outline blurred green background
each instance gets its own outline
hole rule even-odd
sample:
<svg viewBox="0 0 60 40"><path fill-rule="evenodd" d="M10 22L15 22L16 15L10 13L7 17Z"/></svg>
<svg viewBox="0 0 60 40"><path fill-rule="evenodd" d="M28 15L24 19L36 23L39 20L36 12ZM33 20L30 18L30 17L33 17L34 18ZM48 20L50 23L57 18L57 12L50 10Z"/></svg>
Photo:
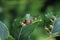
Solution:
<svg viewBox="0 0 60 40"><path fill-rule="evenodd" d="M0 0L0 21L4 22L6 24L9 29L10 32L11 30L11 35L13 35L12 30L12 25L14 22L16 18L20 19L24 17L26 13L27 14L30 14L35 17L41 16L41 14L43 18L45 15L45 14L49 13L53 13L53 16L54 14L57 18L59 16L60 18L59 12L60 14L60 4L59 6L60 2L57 1L59 0L54 0L56 1L52 0L51 1L45 0ZM31 36L34 37L33 39L34 40L39 40L40 36L39 38L39 28L38 30L39 27L31 34L36 36ZM38 39L34 39L35 37ZM55 15L58 14L58 16ZM42 40L43 40L43 39L42 38Z"/></svg>

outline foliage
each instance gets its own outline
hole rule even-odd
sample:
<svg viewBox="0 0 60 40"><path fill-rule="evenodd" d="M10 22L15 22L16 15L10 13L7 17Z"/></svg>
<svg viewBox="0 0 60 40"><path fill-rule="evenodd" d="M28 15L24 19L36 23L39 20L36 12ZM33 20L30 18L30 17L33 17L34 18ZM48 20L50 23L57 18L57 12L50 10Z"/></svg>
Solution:
<svg viewBox="0 0 60 40"><path fill-rule="evenodd" d="M56 1L57 2L54 1L53 3L49 4L51 2L47 2L46 0L1 0L0 3L0 22L1 20L0 25L0 30L1 32L0 33L1 37L0 35L0 40L5 40L6 37L6 40L55 40L56 38L55 37L60 35L60 2ZM27 18L29 20L26 21L30 20L29 21L33 22L30 24L27 22L28 23L25 22ZM57 19L52 19L52 16L55 16L56 18ZM23 26L19 23L22 22L24 26ZM37 20L34 20L34 18L37 18ZM28 15L27 17L27 14L30 14L31 16ZM48 4L45 3L46 1L47 3ZM53 4L54 3L56 4Z"/></svg>
<svg viewBox="0 0 60 40"><path fill-rule="evenodd" d="M6 40L16 40L11 36L10 36L5 39Z"/></svg>
<svg viewBox="0 0 60 40"><path fill-rule="evenodd" d="M9 32L9 31L6 25L0 21L0 40L5 40L5 38L6 38L10 35Z"/></svg>

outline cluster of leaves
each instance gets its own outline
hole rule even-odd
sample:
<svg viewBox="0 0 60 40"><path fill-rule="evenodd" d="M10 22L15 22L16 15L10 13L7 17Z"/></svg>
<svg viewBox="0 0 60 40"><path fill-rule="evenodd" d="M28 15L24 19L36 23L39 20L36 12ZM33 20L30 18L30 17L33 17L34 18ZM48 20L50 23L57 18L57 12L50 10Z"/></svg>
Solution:
<svg viewBox="0 0 60 40"><path fill-rule="evenodd" d="M44 19L43 21L41 17L39 17L35 19L34 20L32 19L31 20L26 20L26 17L22 18L21 20L20 17L19 18L17 18L14 20L14 23L13 23L13 28L12 28L13 30L12 31L13 33L11 37L8 30L8 28L5 26L5 24L2 23L2 22L0 22L0 27L2 28L0 30L3 31L4 34L0 34L3 35L3 36L6 35L4 38L4 39L2 38L2 36L1 36L1 40L5 40L6 39L6 40L28 40L29 39L30 40L32 35L35 29L36 30L36 28L39 28L40 25L40 29L39 29L41 34L40 34L40 37L42 40L45 40L46 37L46 40L50 40L50 38L53 38L51 40L55 40L54 37L58 36L60 30L59 26L60 27L59 24L60 24L60 21L59 22L60 18L57 18L55 16L51 16L47 18L48 15L48 13L46 17L47 19L50 20L48 21ZM46 31L48 31L48 28L47 27L45 32L45 29L44 29L45 26L49 26L44 23L49 22L50 28L52 28L52 30L51 31L49 31L49 33L47 32ZM52 37L49 36L51 35ZM31 16L29 18L30 19ZM52 19L50 17L52 17ZM51 21L50 23L49 21ZM52 25L50 25L51 23ZM12 36L14 36L14 38ZM28 21L30 21L28 22ZM44 33L46 33L44 34ZM55 19L55 20L54 20ZM32 20L33 20L33 21ZM25 23L25 24L24 24ZM53 25L53 26L52 26ZM15 39L14 38L15 38ZM38 40L39 40L39 39Z"/></svg>
<svg viewBox="0 0 60 40"><path fill-rule="evenodd" d="M15 21L14 21L15 23L13 23L13 29L12 32L13 32L13 35L15 37L15 39L18 39L18 40L28 40L28 38L33 31L37 27L37 23L42 21L41 19L38 19L38 20L36 18L34 18L34 21L30 20L30 23L29 22L26 22L27 24L26 26L21 25L21 23L20 22L25 20L25 17L23 19L19 20L19 18L18 19L15 19ZM8 36L8 38L6 40L14 40L14 38L10 36ZM18 21L18 24L15 22ZM7 30L8 32L10 31ZM3 27L5 27L5 25ZM2 27L1 25L0 27ZM18 25L18 24L20 24ZM28 20L27 21L28 21ZM3 25L3 24L2 24ZM22 26L22 27L21 26ZM20 28L21 27L21 28ZM6 29L6 28L5 29ZM7 34L8 35L8 34ZM4 36L4 35L3 35Z"/></svg>
<svg viewBox="0 0 60 40"><path fill-rule="evenodd" d="M24 17L23 19L20 19L20 20L19 19L16 19L15 23L13 24L13 27L15 31L15 33L14 33L15 35L14 36L16 39L20 39L20 40L27 40L29 35L30 36L31 33L32 33L34 29L35 29L38 22L41 22L42 20L41 19L38 19L36 20L36 18L34 18L34 21L32 21L32 19L29 18L28 20L26 20L26 17ZM17 21L18 21L18 24L17 24ZM28 22L29 20L30 22ZM19 24L19 26L17 26ZM19 28L19 31L18 31ZM30 20L29 19L30 19ZM18 20L19 20L19 21ZM20 27L20 28L19 27ZM19 35L18 35L19 34Z"/></svg>
<svg viewBox="0 0 60 40"><path fill-rule="evenodd" d="M14 21L15 23L13 23L13 29L12 29L12 33L13 33L14 38L10 36L8 36L8 38L6 40L28 40L29 37L29 40L31 39L31 34L34 30L37 27L42 26L42 23L44 26L43 27L40 27L40 33L41 33L41 35L44 35L44 36L40 36L40 37L42 40L45 40L46 39L47 40L49 39L49 40L56 40L53 38L58 35L59 32L58 32L60 29L59 26L57 27L57 25L59 25L59 21L60 19L58 18L58 19L55 19L54 23L53 20L49 20L53 22L52 24L53 24L53 26L51 28L53 27L53 28L51 32L52 32L52 36L53 36L52 39L50 39L51 37L49 37L50 34L46 32L44 29L44 26L47 26L43 24L46 22L42 21L42 19L39 16L37 20L34 21L33 20L31 24L25 25L23 26L23 25L21 25L21 23L20 22L22 22L22 21L24 22L26 18L24 17L24 18L19 20L19 18L15 19L15 21ZM56 18L53 16L52 18ZM5 26L3 26L4 28ZM46 33L44 34L44 32ZM45 37L45 39L43 39ZM38 26L38 25L40 25ZM47 38L49 38L47 39ZM44 22L44 23L43 23ZM21 27L22 26L22 27ZM54 27L53 26L54 26ZM9 32L9 31L8 31ZM57 32L57 33L56 33ZM45 34L46 34L46 35ZM41 37L42 37L42 38ZM14 38L15 38L15 39ZM3 40L4 40L4 39Z"/></svg>
<svg viewBox="0 0 60 40"><path fill-rule="evenodd" d="M0 34L1 36L0 37L1 40L4 40L6 37L7 36L11 34L13 37L10 36L6 40L45 40L46 39L46 40L56 40L53 37L50 39L50 37L49 36L50 34L46 32L44 28L45 28L46 25L49 28L49 25L53 25L52 33L53 33L54 37L56 36L60 36L58 34L60 34L59 30L60 31L60 25L59 24L60 24L60 19L58 17L60 17L59 11L60 12L60 9L59 8L60 6L59 5L56 6L55 4L54 6L51 7L48 6L48 10L46 10L47 11L45 15L43 13L37 11L42 8L41 8L44 4L43 4L45 0L19 0L17 1L17 0L14 0L12 1L12 0L9 0L7 1L7 0L6 1L5 0L1 2L4 7L2 7L2 11L0 7L0 20L2 20L8 26L8 28L6 28L4 24L2 24L0 25L1 28L0 29L1 29L1 32L0 32L1 34ZM27 12L33 15L33 16L37 16L38 19L31 24L24 26L21 27L20 22L24 22L26 18L25 18L25 15ZM51 20L51 18L54 15L57 17L56 20L53 21ZM41 18L43 21L41 22ZM2 29L2 25L4 25ZM13 11L12 13L11 11ZM40 16L39 18L38 16ZM9 29L9 31L7 29ZM2 35L4 36L2 37ZM16 14L14 15L14 14ZM9 33L9 32L11 32ZM5 33L3 34L3 33ZM3 38L3 37L5 37ZM13 37L15 37L13 38ZM14 39L14 38L16 38ZM45 13L45 12L44 13ZM42 15L43 14L43 15ZM52 22L51 21L52 21ZM6 30L5 29L6 29ZM4 35L5 35L5 36ZM48 37L49 37L49 38ZM47 38L47 39L46 38Z"/></svg>
<svg viewBox="0 0 60 40"><path fill-rule="evenodd" d="M46 19L48 19L49 21L46 20L44 19L44 20L41 19L41 17L38 17L37 20L31 21L29 20L31 22L31 24L29 22L26 22L28 24L24 25L24 23L23 23L23 25L21 25L21 22L25 22L26 18L25 16L24 18L20 19L20 17L14 20L14 23L13 23L13 30L12 30L14 38L10 36L8 29L5 24L3 24L2 22L0 22L0 27L2 28L0 29L2 31L0 35L3 35L3 36L0 36L1 37L1 40L5 40L6 37L6 40L17 40L18 39L18 40L28 40L29 37L29 40L31 39L31 37L35 29L36 30L36 28L38 28L40 26L40 29L39 29L41 34L40 34L40 37L42 40L45 40L45 38L48 38L46 40L50 40L50 38L53 38L51 40L55 40L54 37L59 36L59 31L60 31L60 28L59 27L60 27L59 23L60 24L60 18L57 18L54 16L47 17L48 16L48 14L46 14L47 15L46 17ZM50 28L52 28L52 30L51 31L49 31L50 33L48 33L44 30L44 26L49 26L50 25ZM46 25L47 22L49 22L49 24L48 25ZM52 35L52 37L49 36ZM50 17L52 17L52 19ZM50 24L52 24L51 26ZM52 34L49 34L52 33ZM50 21L52 21L50 22ZM42 24L44 24L42 25ZM2 33L2 32L4 32ZM5 33L3 34L3 33ZM4 39L3 38L4 37ZM28 20L27 20L28 21ZM23 25L24 25L24 26ZM52 26L53 25L53 26ZM41 27L42 26L42 27ZM46 28L47 29L47 28ZM45 33L45 34L44 34ZM5 36L4 36L5 35ZM8 38L7 38L8 37ZM14 39L15 38L15 39Z"/></svg>

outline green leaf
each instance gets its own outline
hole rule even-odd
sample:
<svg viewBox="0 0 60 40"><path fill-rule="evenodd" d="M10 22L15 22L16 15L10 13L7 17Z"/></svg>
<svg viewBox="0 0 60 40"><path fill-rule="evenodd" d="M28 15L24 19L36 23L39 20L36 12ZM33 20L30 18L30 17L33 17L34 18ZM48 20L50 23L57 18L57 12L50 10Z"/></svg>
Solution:
<svg viewBox="0 0 60 40"><path fill-rule="evenodd" d="M9 36L9 37L4 40L16 40L11 36Z"/></svg>
<svg viewBox="0 0 60 40"><path fill-rule="evenodd" d="M10 35L9 32L9 31L6 25L0 21L0 38L1 40L5 40L5 38L6 38Z"/></svg>
<svg viewBox="0 0 60 40"><path fill-rule="evenodd" d="M20 32L19 35L19 40L28 40L28 38L35 28L36 26L35 22L34 24L27 25L22 27Z"/></svg>
<svg viewBox="0 0 60 40"><path fill-rule="evenodd" d="M45 17L49 19L53 16L53 13L49 13L45 14Z"/></svg>
<svg viewBox="0 0 60 40"><path fill-rule="evenodd" d="M54 33L60 31L60 18L58 18L54 21L53 25L54 27L52 31Z"/></svg>
<svg viewBox="0 0 60 40"><path fill-rule="evenodd" d="M15 17L13 24L12 23L13 29L12 30L12 34L15 38L17 40L18 39L18 35L20 31L21 27L20 22L24 22L25 18L17 17L16 19Z"/></svg>

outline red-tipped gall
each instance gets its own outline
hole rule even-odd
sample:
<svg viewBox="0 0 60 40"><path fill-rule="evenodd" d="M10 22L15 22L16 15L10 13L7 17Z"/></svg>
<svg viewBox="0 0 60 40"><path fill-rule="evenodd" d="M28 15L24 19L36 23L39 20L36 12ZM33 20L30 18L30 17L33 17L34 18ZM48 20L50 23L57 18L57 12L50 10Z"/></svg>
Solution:
<svg viewBox="0 0 60 40"><path fill-rule="evenodd" d="M22 22L20 22L20 25L23 26L25 24Z"/></svg>

